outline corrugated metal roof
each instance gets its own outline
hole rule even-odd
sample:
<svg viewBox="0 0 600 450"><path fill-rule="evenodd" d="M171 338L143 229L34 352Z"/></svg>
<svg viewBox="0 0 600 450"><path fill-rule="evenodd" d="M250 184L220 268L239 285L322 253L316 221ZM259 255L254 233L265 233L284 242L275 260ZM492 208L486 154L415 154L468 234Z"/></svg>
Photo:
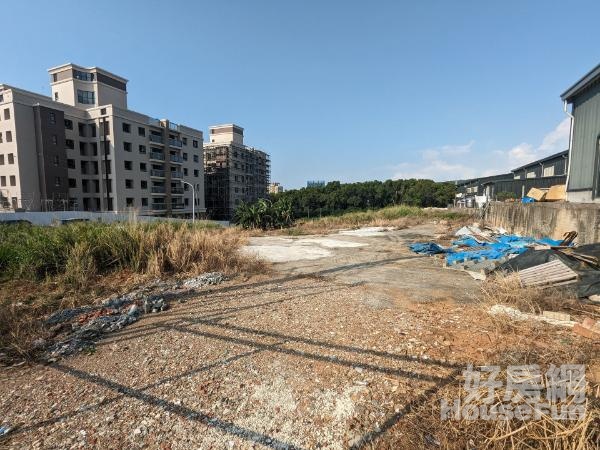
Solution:
<svg viewBox="0 0 600 450"><path fill-rule="evenodd" d="M571 99L591 84L599 80L600 78L600 64L599 64L585 75L578 81L568 89L561 95L561 100L570 102Z"/></svg>
<svg viewBox="0 0 600 450"><path fill-rule="evenodd" d="M568 149L557 153L538 160L529 163L514 169L512 169L512 172L518 171L533 166L535 166L541 163L557 158L568 156L569 151Z"/></svg>

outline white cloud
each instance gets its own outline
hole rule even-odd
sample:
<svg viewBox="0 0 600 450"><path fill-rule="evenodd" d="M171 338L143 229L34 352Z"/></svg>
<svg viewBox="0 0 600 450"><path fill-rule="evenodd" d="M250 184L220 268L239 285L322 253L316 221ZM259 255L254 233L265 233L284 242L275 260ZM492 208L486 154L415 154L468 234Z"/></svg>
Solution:
<svg viewBox="0 0 600 450"><path fill-rule="evenodd" d="M437 181L471 178L478 176L488 176L508 172L512 169L538 159L568 148L568 143L570 128L570 120L567 118L562 121L551 131L544 136L540 145L536 146L526 142L521 143L507 150L496 150L489 152L480 152L474 151L475 142L471 140L468 144L452 145L446 145L439 147L426 149L419 151L422 161L418 163L402 163L392 167L392 179L422 178L433 179Z"/></svg>

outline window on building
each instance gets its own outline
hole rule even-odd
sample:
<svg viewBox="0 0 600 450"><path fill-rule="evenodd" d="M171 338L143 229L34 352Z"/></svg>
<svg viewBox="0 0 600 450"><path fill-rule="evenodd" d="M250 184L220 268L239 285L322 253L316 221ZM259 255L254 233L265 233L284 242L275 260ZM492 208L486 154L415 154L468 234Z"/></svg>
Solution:
<svg viewBox="0 0 600 450"><path fill-rule="evenodd" d="M126 206L129 207L133 207L134 205L134 198L126 198Z"/></svg>
<svg viewBox="0 0 600 450"><path fill-rule="evenodd" d="M189 200L190 199L186 198L184 200L184 205L187 206L189 205Z"/></svg>
<svg viewBox="0 0 600 450"><path fill-rule="evenodd" d="M54 183L55 187L60 187L62 183L61 178L62 177L57 176L56 178L55 176Z"/></svg>
<svg viewBox="0 0 600 450"><path fill-rule="evenodd" d="M148 185L147 186L147 181L145 180L141 180L141 189L147 189Z"/></svg>
<svg viewBox="0 0 600 450"><path fill-rule="evenodd" d="M80 161L80 169L82 174L88 174L88 161Z"/></svg>
<svg viewBox="0 0 600 450"><path fill-rule="evenodd" d="M186 145L187 147L187 142L188 142L186 137L182 137L182 141L183 145Z"/></svg>
<svg viewBox="0 0 600 450"><path fill-rule="evenodd" d="M104 134L107 136L111 135L110 134L110 123L107 119L107 121L102 121L104 128Z"/></svg>
<svg viewBox="0 0 600 450"><path fill-rule="evenodd" d="M124 161L124 164L125 170L132 170L132 161Z"/></svg>
<svg viewBox="0 0 600 450"><path fill-rule="evenodd" d="M73 70L73 77L76 79L84 81L94 81L94 74L92 73L84 72L77 70Z"/></svg>
<svg viewBox="0 0 600 450"><path fill-rule="evenodd" d="M535 171L529 171L531 172L527 172L526 177L527 178L535 178L536 176Z"/></svg>
<svg viewBox="0 0 600 450"><path fill-rule="evenodd" d="M1 104L4 100L3 94L0 94L0 102Z"/></svg>
<svg viewBox="0 0 600 450"><path fill-rule="evenodd" d="M128 123L123 122L122 124L122 128L123 132L128 133L132 132L131 131L131 125Z"/></svg>
<svg viewBox="0 0 600 450"><path fill-rule="evenodd" d="M188 160L188 155L185 151L182 156L183 156L183 160L186 161Z"/></svg>
<svg viewBox="0 0 600 450"><path fill-rule="evenodd" d="M54 101L58 101L59 99L59 94L60 93L56 92L54 94Z"/></svg>
<svg viewBox="0 0 600 450"><path fill-rule="evenodd" d="M9 120L11 116L10 114L10 110L9 108L5 108L4 111L4 120Z"/></svg>
<svg viewBox="0 0 600 450"><path fill-rule="evenodd" d="M194 177L198 177L199 175L199 170L194 170Z"/></svg>
<svg viewBox="0 0 600 450"><path fill-rule="evenodd" d="M54 112L50 112L49 115L49 123L51 124L55 124L56 122L56 116Z"/></svg>
<svg viewBox="0 0 600 450"><path fill-rule="evenodd" d="M138 127L138 135L141 136L146 136L146 129L143 127Z"/></svg>
<svg viewBox="0 0 600 450"><path fill-rule="evenodd" d="M549 167L544 167L543 172L543 176L546 177L550 176L554 176L555 172L555 170L554 166L547 166Z"/></svg>
<svg viewBox="0 0 600 450"><path fill-rule="evenodd" d="M78 88L77 93L78 102L82 104L87 104L94 105L95 103L95 94L93 91L89 91L79 90Z"/></svg>
<svg viewBox="0 0 600 450"><path fill-rule="evenodd" d="M91 147L91 152L93 156L97 156L98 154L98 146L96 142L93 142L88 145Z"/></svg>
<svg viewBox="0 0 600 450"><path fill-rule="evenodd" d="M65 119L64 121L65 125L65 129L72 130L73 128L73 121L69 119Z"/></svg>
<svg viewBox="0 0 600 450"><path fill-rule="evenodd" d="M57 145L58 143L58 139L57 135L52 135L52 139L51 137L52 143L53 145Z"/></svg>
<svg viewBox="0 0 600 450"><path fill-rule="evenodd" d="M133 151L132 150L132 144L129 142L125 142L123 143L124 147L124 151L129 152Z"/></svg>
<svg viewBox="0 0 600 450"><path fill-rule="evenodd" d="M12 131L6 131L5 135L6 137L6 142L12 142Z"/></svg>
<svg viewBox="0 0 600 450"><path fill-rule="evenodd" d="M13 153L9 153L7 156L8 160L8 164L14 164L14 155Z"/></svg>
<svg viewBox="0 0 600 450"><path fill-rule="evenodd" d="M85 137L86 135L86 125L83 123L78 123L78 128L79 136L81 137Z"/></svg>
<svg viewBox="0 0 600 450"><path fill-rule="evenodd" d="M69 188L76 188L77 186L76 179L72 178L69 178L68 180Z"/></svg>
<svg viewBox="0 0 600 450"><path fill-rule="evenodd" d="M0 187L2 187L6 186L6 176L0 176Z"/></svg>
<svg viewBox="0 0 600 450"><path fill-rule="evenodd" d="M66 139L65 142L65 147L68 149L74 149L74 141L71 139Z"/></svg>
<svg viewBox="0 0 600 450"><path fill-rule="evenodd" d="M5 163L5 158L3 154L0 154L0 165L4 165Z"/></svg>
<svg viewBox="0 0 600 450"><path fill-rule="evenodd" d="M140 162L140 171L145 172L147 171L147 168L146 163Z"/></svg>
<svg viewBox="0 0 600 450"><path fill-rule="evenodd" d="M199 155L193 155L193 161L196 163L200 162L199 161Z"/></svg>
<svg viewBox="0 0 600 450"><path fill-rule="evenodd" d="M87 144L84 142L80 142L79 145L80 155L83 156L87 156Z"/></svg>
<svg viewBox="0 0 600 450"><path fill-rule="evenodd" d="M59 166L60 164L60 160L58 155L55 155L53 158L53 162L54 166Z"/></svg>
<svg viewBox="0 0 600 450"><path fill-rule="evenodd" d="M90 136L92 137L96 137L97 133L96 125L94 124L90 124L89 126L90 132Z"/></svg>
<svg viewBox="0 0 600 450"><path fill-rule="evenodd" d="M125 182L125 187L128 189L133 189L133 180L131 179L126 179Z"/></svg>
<svg viewBox="0 0 600 450"><path fill-rule="evenodd" d="M189 169L185 168L183 170L183 175L186 176L188 175L188 170Z"/></svg>
<svg viewBox="0 0 600 450"><path fill-rule="evenodd" d="M99 168L98 161L91 161L93 169L93 174L98 175L99 173Z"/></svg>
<svg viewBox="0 0 600 450"><path fill-rule="evenodd" d="M67 159L67 167L70 169L75 169L75 160L73 159Z"/></svg>
<svg viewBox="0 0 600 450"><path fill-rule="evenodd" d="M11 175L10 178L10 186L16 186L16 177L13 175Z"/></svg>
<svg viewBox="0 0 600 450"><path fill-rule="evenodd" d="M141 204L142 206L146 206L147 208L148 204L148 198L142 198L141 200Z"/></svg>
<svg viewBox="0 0 600 450"><path fill-rule="evenodd" d="M98 180L93 180L94 184L94 191L95 193L99 193L100 191L100 181Z"/></svg>
<svg viewBox="0 0 600 450"><path fill-rule="evenodd" d="M2 132L0 132L0 143L3 143L3 139Z"/></svg>
<svg viewBox="0 0 600 450"><path fill-rule="evenodd" d="M192 142L193 146L193 148L198 148L198 142L197 140L193 140Z"/></svg>
<svg viewBox="0 0 600 450"><path fill-rule="evenodd" d="M146 154L147 152L146 146L144 145L139 145L139 153L142 154Z"/></svg>

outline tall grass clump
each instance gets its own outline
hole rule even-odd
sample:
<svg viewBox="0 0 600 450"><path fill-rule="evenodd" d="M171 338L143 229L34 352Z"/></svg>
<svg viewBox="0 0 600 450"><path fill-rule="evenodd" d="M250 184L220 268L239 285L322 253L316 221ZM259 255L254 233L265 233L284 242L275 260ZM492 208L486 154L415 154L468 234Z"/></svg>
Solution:
<svg viewBox="0 0 600 450"><path fill-rule="evenodd" d="M41 280L51 277L59 277L76 286L82 286L94 276L120 270L128 270L136 273L158 275L168 273L193 272L206 270L231 271L248 269L252 262L238 251L244 240L244 235L237 230L211 228L206 225L193 225L184 223L161 222L157 223L131 223L109 224L82 223L53 227L45 227L25 225L0 225L0 268L3 280L15 279Z"/></svg>

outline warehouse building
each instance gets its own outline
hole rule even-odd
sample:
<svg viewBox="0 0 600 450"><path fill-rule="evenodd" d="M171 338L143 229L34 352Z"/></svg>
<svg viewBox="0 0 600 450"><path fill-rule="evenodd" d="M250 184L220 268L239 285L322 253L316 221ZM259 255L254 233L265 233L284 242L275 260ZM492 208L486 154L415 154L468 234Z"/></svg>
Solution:
<svg viewBox="0 0 600 450"><path fill-rule="evenodd" d="M600 202L600 65L598 65L563 93L561 97L564 103L565 112L571 116L570 163L568 171L567 200L571 202ZM571 113L568 112L568 104L572 105Z"/></svg>

